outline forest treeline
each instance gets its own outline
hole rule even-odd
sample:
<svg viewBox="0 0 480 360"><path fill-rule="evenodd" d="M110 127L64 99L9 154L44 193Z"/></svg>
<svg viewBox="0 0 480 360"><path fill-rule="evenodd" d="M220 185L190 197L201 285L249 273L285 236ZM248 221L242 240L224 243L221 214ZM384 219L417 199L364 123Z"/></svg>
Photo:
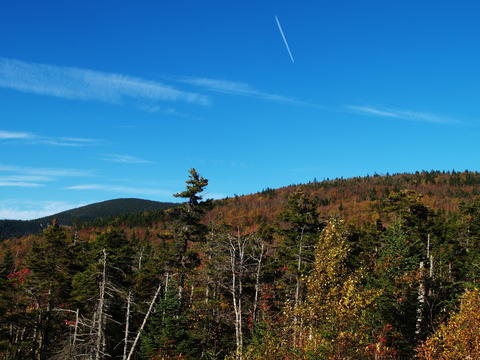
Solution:
<svg viewBox="0 0 480 360"><path fill-rule="evenodd" d="M179 206L165 211L119 218L106 224L99 223L89 229L64 227L54 223L38 237L31 237L21 257L15 242L5 242L0 272L0 359L138 359L429 359L480 359L480 292L480 202L474 191L480 180L478 173L423 173L406 175L328 181L274 190L268 189L245 200L239 197L215 202L201 198L208 181L192 168L184 191L174 195L185 201ZM261 198L270 200L270 211L256 217L246 216L241 204L253 204ZM345 210L360 203L362 216L356 217ZM457 189L470 193L459 199ZM439 201L432 206L433 194ZM369 189L375 183L375 194ZM236 202L239 213L233 213ZM351 185L347 194L346 181Z"/></svg>
<svg viewBox="0 0 480 360"><path fill-rule="evenodd" d="M16 237L20 237L41 232L42 229L50 224L54 218L60 225L74 225L78 227L81 223L87 225L97 221L107 222L112 220L112 218L127 214L138 213L146 211L158 211L178 205L173 203L161 202L132 198L121 198L94 203L37 219L29 220L0 220L0 241L10 238Z"/></svg>

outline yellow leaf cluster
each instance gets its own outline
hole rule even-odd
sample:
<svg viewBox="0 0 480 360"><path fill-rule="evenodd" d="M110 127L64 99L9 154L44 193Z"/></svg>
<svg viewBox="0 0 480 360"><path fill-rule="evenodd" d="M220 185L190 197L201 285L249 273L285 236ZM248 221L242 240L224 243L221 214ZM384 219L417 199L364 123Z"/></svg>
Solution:
<svg viewBox="0 0 480 360"><path fill-rule="evenodd" d="M418 349L418 358L424 360L441 360L480 359L480 293L478 289L475 289L466 291L461 300L461 304L459 312L451 316L448 321L440 326L437 331L430 336Z"/></svg>
<svg viewBox="0 0 480 360"><path fill-rule="evenodd" d="M319 349L330 358L334 358L346 352L351 353L363 352L369 335L364 331L366 320L367 310L373 306L380 293L379 291L365 289L362 284L363 271L350 272L347 268L346 261L349 251L347 240L347 233L343 221L333 218L323 231L315 252L315 265L312 273L307 279L307 296L305 302L296 309L291 308L290 318L299 319L293 322L295 328L291 330L295 335L297 346L309 353L316 353Z"/></svg>

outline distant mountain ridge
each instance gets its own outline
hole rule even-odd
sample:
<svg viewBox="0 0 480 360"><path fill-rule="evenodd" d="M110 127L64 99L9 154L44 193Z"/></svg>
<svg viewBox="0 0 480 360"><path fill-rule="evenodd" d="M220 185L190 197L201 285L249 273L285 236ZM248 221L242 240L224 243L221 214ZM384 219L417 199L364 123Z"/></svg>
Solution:
<svg viewBox="0 0 480 360"><path fill-rule="evenodd" d="M60 225L72 225L75 223L81 223L93 221L99 219L103 219L115 217L122 215L136 213L146 211L155 211L167 209L176 206L176 203L160 202L135 198L120 198L91 204L33 220L0 220L0 240L15 237L19 237L39 232L45 226L51 223L52 219L56 219Z"/></svg>

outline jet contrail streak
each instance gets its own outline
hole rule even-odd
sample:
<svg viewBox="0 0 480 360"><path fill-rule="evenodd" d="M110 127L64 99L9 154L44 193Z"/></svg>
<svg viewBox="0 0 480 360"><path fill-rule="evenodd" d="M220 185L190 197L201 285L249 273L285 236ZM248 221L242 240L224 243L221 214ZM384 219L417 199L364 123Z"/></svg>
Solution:
<svg viewBox="0 0 480 360"><path fill-rule="evenodd" d="M287 50L291 59L292 63L294 63L294 59L290 49L284 33L282 29L281 25L277 16L275 16L275 18L277 25L282 37L285 44Z"/></svg>

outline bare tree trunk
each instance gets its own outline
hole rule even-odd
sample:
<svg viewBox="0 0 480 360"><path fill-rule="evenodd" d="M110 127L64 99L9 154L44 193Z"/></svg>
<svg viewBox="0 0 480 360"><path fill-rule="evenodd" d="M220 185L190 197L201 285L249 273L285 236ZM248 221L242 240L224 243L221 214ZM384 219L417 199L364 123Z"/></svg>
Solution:
<svg viewBox="0 0 480 360"><path fill-rule="evenodd" d="M127 307L125 324L125 328L124 345L123 356L123 360L126 360L127 356L128 341L129 331L130 308L131 302L131 292L129 292L127 298Z"/></svg>
<svg viewBox="0 0 480 360"><path fill-rule="evenodd" d="M236 360L242 360L243 342L242 311L243 275L244 260L246 240L241 238L239 229L238 229L236 238L230 235L230 260L232 279L231 291L234 308L235 322L236 348Z"/></svg>
<svg viewBox="0 0 480 360"><path fill-rule="evenodd" d="M183 248L182 246L181 266L181 270L179 275L178 290L178 299L179 297L181 304L182 302L182 298L185 284L186 272L187 267L186 266L186 255L188 248L188 239L184 239Z"/></svg>
<svg viewBox="0 0 480 360"><path fill-rule="evenodd" d="M144 251L144 247L142 247L139 257L138 262L138 270L140 273L142 266L142 260Z"/></svg>
<svg viewBox="0 0 480 360"><path fill-rule="evenodd" d="M430 257L430 234L427 234L427 247L426 251L427 249L426 256L428 260Z"/></svg>
<svg viewBox="0 0 480 360"><path fill-rule="evenodd" d="M204 303L207 304L208 304L209 299L210 277L207 272L206 278L205 295ZM211 261L211 254L209 254L207 263L210 263Z"/></svg>
<svg viewBox="0 0 480 360"><path fill-rule="evenodd" d="M79 310L77 307L75 314L76 312L75 322L74 333L73 337L72 346L75 347L77 339L78 330L79 316Z"/></svg>
<svg viewBox="0 0 480 360"><path fill-rule="evenodd" d="M191 288L189 300L189 307L193 306L192 305L194 293L194 286L192 283Z"/></svg>
<svg viewBox="0 0 480 360"><path fill-rule="evenodd" d="M231 265L232 283L231 287L232 299L234 308L235 322L235 327L236 349L236 354L238 358L239 344L240 344L239 337L238 314L238 309L236 291L237 286L236 281L236 248L231 239L230 240L231 247L230 250L230 259Z"/></svg>
<svg viewBox="0 0 480 360"><path fill-rule="evenodd" d="M298 249L296 283L294 303L294 318L293 320L294 324L294 328L293 341L295 345L297 341L297 322L298 324L297 309L299 304L300 298L301 276L302 263L303 243L303 239L305 228L304 224L301 231L299 240Z"/></svg>
<svg viewBox="0 0 480 360"><path fill-rule="evenodd" d="M242 358L243 344L243 338L242 315L242 304L243 282L242 284L243 276L243 269L244 251L244 247L240 245L240 235L238 235L239 249L239 264L238 291L238 309L237 313L238 317L237 324L239 331L239 346L238 351L239 357L238 355L239 360L243 359Z"/></svg>
<svg viewBox="0 0 480 360"><path fill-rule="evenodd" d="M264 251L264 245L265 244L261 243L260 248L260 254L257 260L257 265L255 281L255 291L253 309L252 319L254 324L256 323L257 315L258 301L260 285L260 281L261 269Z"/></svg>
<svg viewBox="0 0 480 360"><path fill-rule="evenodd" d="M417 308L416 329L415 334L417 337L420 335L423 321L423 312L425 301L425 296L424 273L424 263L422 260L420 263L420 280L418 290L418 303Z"/></svg>
<svg viewBox="0 0 480 360"><path fill-rule="evenodd" d="M169 283L169 272L166 273L165 281L164 298L165 300L167 297L167 295Z"/></svg>
<svg viewBox="0 0 480 360"><path fill-rule="evenodd" d="M75 317L74 332L71 346L69 351L70 357L70 358L74 358L75 356L75 350L77 339L78 330L79 318L79 309L77 308L75 312Z"/></svg>
<svg viewBox="0 0 480 360"><path fill-rule="evenodd" d="M136 336L126 360L130 360L135 350L135 348L137 344L145 325L152 311L153 307L160 292L162 284L160 282L158 286L158 287L150 304L147 312L138 331L137 332Z"/></svg>
<svg viewBox="0 0 480 360"><path fill-rule="evenodd" d="M98 306L97 311L98 311L97 318L98 323L97 328L97 335L95 351L95 360L99 360L103 357L103 353L104 347L102 346L104 342L104 324L105 320L104 311L105 286L106 280L106 267L107 253L105 249L103 249L103 258L102 262L103 266L102 275L102 279L100 285L100 290Z"/></svg>
<svg viewBox="0 0 480 360"><path fill-rule="evenodd" d="M209 286L208 281L207 279L207 283L205 291L205 298L204 300L205 304L208 304L209 296Z"/></svg>

